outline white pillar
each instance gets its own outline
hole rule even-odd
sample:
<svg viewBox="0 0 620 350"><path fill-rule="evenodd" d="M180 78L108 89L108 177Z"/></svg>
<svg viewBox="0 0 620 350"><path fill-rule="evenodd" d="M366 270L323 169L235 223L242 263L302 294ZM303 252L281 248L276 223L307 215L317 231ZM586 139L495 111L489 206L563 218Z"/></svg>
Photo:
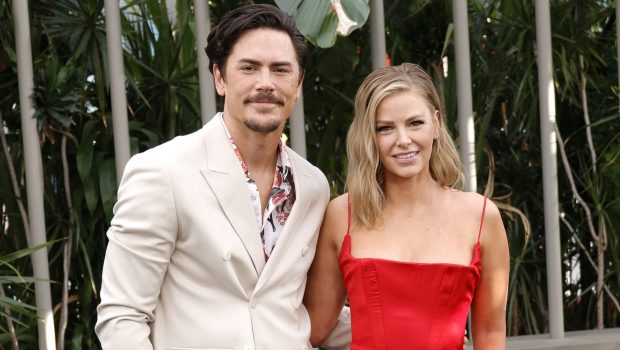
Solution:
<svg viewBox="0 0 620 350"><path fill-rule="evenodd" d="M112 117L117 184L120 183L124 168L130 157L130 151L129 136L127 114L127 107L125 81L123 57L123 52L121 44L121 34L120 13L118 0L105 0L105 16L106 38L108 49L109 74Z"/></svg>
<svg viewBox="0 0 620 350"><path fill-rule="evenodd" d="M291 148L300 155L305 158L307 158L306 146L305 129L304 102L303 104L303 90L296 104L292 115L289 121L290 139Z"/></svg>
<svg viewBox="0 0 620 350"><path fill-rule="evenodd" d="M31 43L29 20L28 1L13 0L12 3L15 27L17 64L22 134L23 137L26 185L30 231L32 236L29 241L34 246L46 243L46 233L44 209L44 189L41 153L36 121L34 117L34 111L30 97L34 89ZM56 350L54 324L49 278L49 268L47 248L42 248L31 254L34 277L38 279L35 283L35 296L37 311L39 349Z"/></svg>
<svg viewBox="0 0 620 350"><path fill-rule="evenodd" d="M370 0L370 20L371 42L371 53L373 70L386 66L386 45L385 34L384 13L383 0Z"/></svg>
<svg viewBox="0 0 620 350"><path fill-rule="evenodd" d="M477 181L475 151L475 137L473 111L470 59L468 15L467 1L461 0L453 0L453 14L455 42L455 54L457 91L458 117L460 148L460 156L465 177L464 190L471 192L477 192Z"/></svg>
<svg viewBox="0 0 620 350"><path fill-rule="evenodd" d="M211 29L210 22L210 18L208 0L194 0L195 8L196 34L198 64L201 117L202 123L205 124L216 114L216 102L215 95L214 80L208 68L209 61L204 49L207 44L207 36Z"/></svg>
<svg viewBox="0 0 620 350"><path fill-rule="evenodd" d="M543 171L544 218L545 224L545 237L548 303L549 307L549 328L551 338L564 338L563 302L559 220L557 169L557 149L555 129L555 103L553 73L550 16L549 0L536 0L535 4L536 20L536 35L539 94L542 163Z"/></svg>

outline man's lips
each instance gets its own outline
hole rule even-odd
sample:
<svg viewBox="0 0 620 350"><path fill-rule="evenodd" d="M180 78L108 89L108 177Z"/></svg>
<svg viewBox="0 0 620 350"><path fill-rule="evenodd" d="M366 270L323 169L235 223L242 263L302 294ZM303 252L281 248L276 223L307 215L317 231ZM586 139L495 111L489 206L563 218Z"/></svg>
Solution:
<svg viewBox="0 0 620 350"><path fill-rule="evenodd" d="M251 100L247 102L249 103L253 103L266 104L281 104L281 103L277 101L265 100Z"/></svg>

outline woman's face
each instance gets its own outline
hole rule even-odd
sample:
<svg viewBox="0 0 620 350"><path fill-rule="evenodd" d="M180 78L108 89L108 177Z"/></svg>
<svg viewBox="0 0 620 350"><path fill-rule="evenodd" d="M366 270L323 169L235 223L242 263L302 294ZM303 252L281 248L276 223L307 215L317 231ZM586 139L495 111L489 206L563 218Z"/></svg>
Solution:
<svg viewBox="0 0 620 350"><path fill-rule="evenodd" d="M429 165L434 140L438 134L438 116L436 111L430 109L424 98L418 93L411 91L403 91L384 98L377 108L375 127L378 151L384 175L384 180L414 178L422 176L430 176Z"/></svg>

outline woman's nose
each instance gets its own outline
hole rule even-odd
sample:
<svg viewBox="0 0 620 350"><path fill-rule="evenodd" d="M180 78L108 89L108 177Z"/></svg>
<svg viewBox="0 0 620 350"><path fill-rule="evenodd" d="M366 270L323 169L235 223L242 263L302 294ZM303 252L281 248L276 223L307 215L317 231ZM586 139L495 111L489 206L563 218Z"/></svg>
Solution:
<svg viewBox="0 0 620 350"><path fill-rule="evenodd" d="M412 141L407 132L403 130L399 130L398 133L397 145L401 147L405 147L412 143Z"/></svg>

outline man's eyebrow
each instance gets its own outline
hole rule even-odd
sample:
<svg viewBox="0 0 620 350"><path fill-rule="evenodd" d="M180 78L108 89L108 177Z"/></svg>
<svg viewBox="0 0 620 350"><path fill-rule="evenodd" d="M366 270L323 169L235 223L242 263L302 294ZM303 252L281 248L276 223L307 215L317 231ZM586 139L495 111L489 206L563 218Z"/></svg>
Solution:
<svg viewBox="0 0 620 350"><path fill-rule="evenodd" d="M249 58L241 58L239 61L239 63L247 63L255 65L260 65L260 62L257 60L256 60Z"/></svg>
<svg viewBox="0 0 620 350"><path fill-rule="evenodd" d="M240 63L245 63L255 65L261 65L261 62L257 60L249 58L242 58L237 62ZM270 64L270 66L290 66L294 65L291 62L287 61L275 61Z"/></svg>
<svg viewBox="0 0 620 350"><path fill-rule="evenodd" d="M292 66L292 63L288 61L276 61L271 64L271 66Z"/></svg>

